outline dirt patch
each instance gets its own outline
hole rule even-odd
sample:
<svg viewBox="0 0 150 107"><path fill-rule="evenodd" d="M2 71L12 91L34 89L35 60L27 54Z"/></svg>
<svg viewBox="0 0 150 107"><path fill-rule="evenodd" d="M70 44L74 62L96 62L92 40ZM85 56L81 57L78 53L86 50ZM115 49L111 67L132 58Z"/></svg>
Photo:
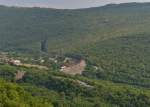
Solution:
<svg viewBox="0 0 150 107"><path fill-rule="evenodd" d="M84 70L86 66L86 61L84 60L80 60L78 63L70 65L71 66L62 66L61 71L67 74L74 75L78 74L82 74L82 73Z"/></svg>
<svg viewBox="0 0 150 107"><path fill-rule="evenodd" d="M45 66L38 65L28 64L22 64L19 66L30 68L35 68L44 70L48 70L49 68Z"/></svg>
<svg viewBox="0 0 150 107"><path fill-rule="evenodd" d="M18 80L22 79L24 77L25 73L24 71L18 71L16 74L15 79Z"/></svg>

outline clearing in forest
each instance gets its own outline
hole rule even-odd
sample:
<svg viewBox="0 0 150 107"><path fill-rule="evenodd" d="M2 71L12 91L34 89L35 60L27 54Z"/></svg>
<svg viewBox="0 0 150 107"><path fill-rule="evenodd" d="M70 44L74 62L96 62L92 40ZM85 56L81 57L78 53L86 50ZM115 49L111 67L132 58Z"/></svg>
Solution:
<svg viewBox="0 0 150 107"><path fill-rule="evenodd" d="M86 66L86 61L82 59L82 61L81 59L78 63L72 64L69 66L63 66L61 67L61 71L67 74L73 75L80 74L81 75L84 70Z"/></svg>

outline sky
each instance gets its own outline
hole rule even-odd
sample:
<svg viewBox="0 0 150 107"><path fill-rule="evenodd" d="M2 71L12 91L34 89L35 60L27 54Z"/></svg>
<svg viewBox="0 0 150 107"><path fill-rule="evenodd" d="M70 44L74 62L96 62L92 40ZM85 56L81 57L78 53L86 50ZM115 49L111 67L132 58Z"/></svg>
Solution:
<svg viewBox="0 0 150 107"><path fill-rule="evenodd" d="M150 0L0 0L0 5L15 6L33 7L43 7L50 8L65 9L70 9L85 8L94 7L101 6L112 3L119 3L134 2L150 2Z"/></svg>

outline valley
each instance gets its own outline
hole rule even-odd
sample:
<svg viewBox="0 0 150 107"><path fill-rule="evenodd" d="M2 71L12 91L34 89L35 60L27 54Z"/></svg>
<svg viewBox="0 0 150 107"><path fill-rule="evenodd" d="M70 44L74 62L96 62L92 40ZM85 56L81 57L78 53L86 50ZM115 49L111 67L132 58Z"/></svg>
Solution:
<svg viewBox="0 0 150 107"><path fill-rule="evenodd" d="M100 7L96 7L84 9L77 9L73 10L67 9L61 9L41 8L35 7L31 8L23 7L14 7L0 6L0 107L150 107L150 29L150 3L124 3L122 4L112 4Z"/></svg>

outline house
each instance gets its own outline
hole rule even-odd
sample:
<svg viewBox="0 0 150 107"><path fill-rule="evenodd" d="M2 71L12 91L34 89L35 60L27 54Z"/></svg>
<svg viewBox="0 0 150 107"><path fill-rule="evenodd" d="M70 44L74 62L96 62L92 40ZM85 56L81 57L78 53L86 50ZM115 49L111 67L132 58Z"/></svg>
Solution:
<svg viewBox="0 0 150 107"><path fill-rule="evenodd" d="M17 66L21 65L21 61L19 60L11 60L8 62L12 65L16 65Z"/></svg>
<svg viewBox="0 0 150 107"><path fill-rule="evenodd" d="M44 63L46 61L42 59L41 58L40 63Z"/></svg>
<svg viewBox="0 0 150 107"><path fill-rule="evenodd" d="M55 59L57 58L51 58L50 56L49 60L56 63L59 62Z"/></svg>
<svg viewBox="0 0 150 107"><path fill-rule="evenodd" d="M63 62L66 63L72 61L72 59L70 58L66 57Z"/></svg>
<svg viewBox="0 0 150 107"><path fill-rule="evenodd" d="M64 69L68 68L66 66L62 66L60 70L60 71L64 71Z"/></svg>

